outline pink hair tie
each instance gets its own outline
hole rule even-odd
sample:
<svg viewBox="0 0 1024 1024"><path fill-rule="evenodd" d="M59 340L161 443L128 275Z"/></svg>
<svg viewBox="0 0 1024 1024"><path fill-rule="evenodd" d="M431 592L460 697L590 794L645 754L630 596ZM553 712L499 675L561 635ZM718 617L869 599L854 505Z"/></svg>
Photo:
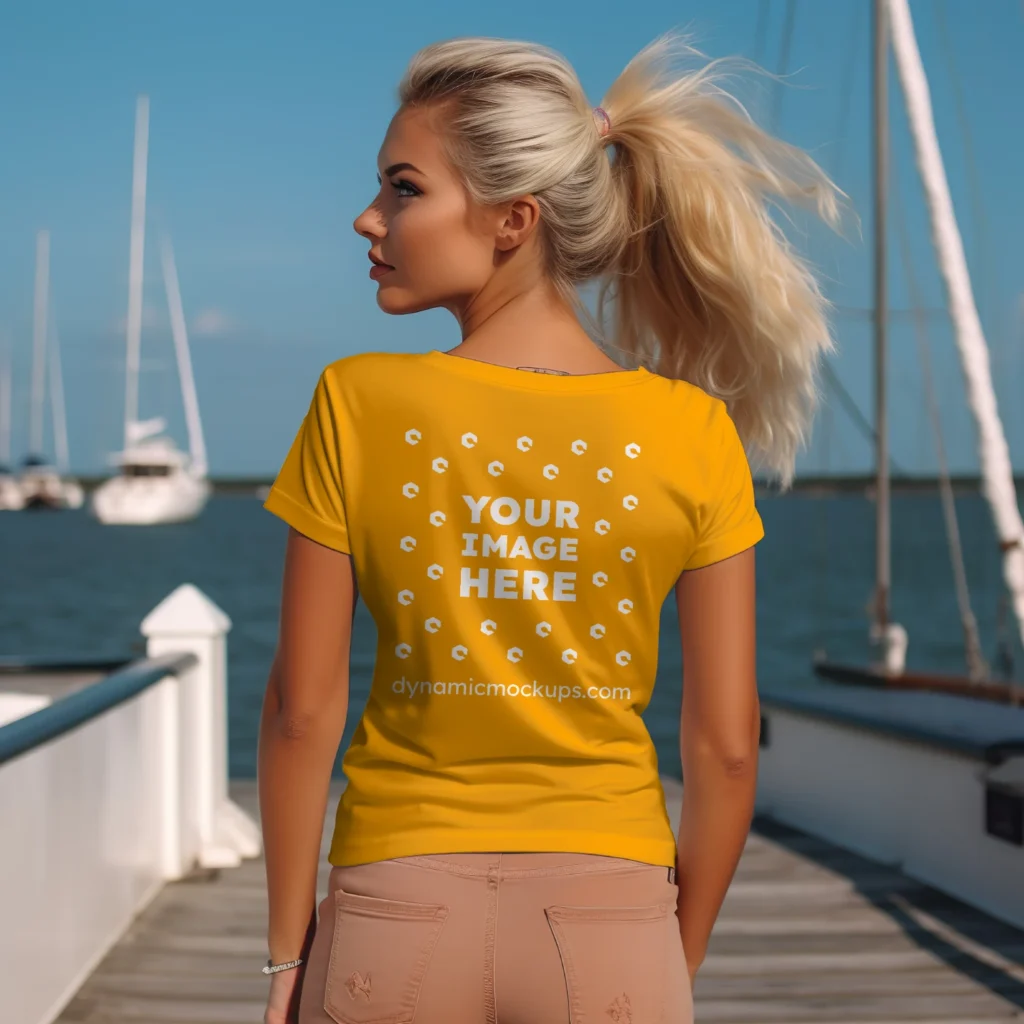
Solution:
<svg viewBox="0 0 1024 1024"><path fill-rule="evenodd" d="M598 129L599 136L603 138L607 135L611 128L611 121L609 115L601 106L594 108L593 113Z"/></svg>

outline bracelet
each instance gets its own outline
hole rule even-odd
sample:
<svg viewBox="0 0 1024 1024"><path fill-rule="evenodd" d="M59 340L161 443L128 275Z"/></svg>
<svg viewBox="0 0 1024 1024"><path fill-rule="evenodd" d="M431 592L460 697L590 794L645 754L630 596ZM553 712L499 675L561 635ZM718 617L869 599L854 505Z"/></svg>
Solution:
<svg viewBox="0 0 1024 1024"><path fill-rule="evenodd" d="M267 964L262 969L262 973L269 975L275 973L300 966L305 962L301 957L294 960L276 965L272 965L272 961L268 959Z"/></svg>

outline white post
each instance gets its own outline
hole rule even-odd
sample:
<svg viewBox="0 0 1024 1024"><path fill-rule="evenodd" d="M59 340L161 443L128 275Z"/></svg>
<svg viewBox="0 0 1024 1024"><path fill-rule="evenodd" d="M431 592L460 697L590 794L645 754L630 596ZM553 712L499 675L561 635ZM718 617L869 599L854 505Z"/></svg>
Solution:
<svg viewBox="0 0 1024 1024"><path fill-rule="evenodd" d="M228 798L227 715L226 681L227 677L226 636L231 627L230 618L193 584L182 584L144 619L140 630L147 639L147 651L150 656L188 651L197 655L198 664L180 689L182 722L180 759L183 782L183 804L195 817L199 843L198 865L211 868L238 866L241 858L257 856L262 848L257 824Z"/></svg>
<svg viewBox="0 0 1024 1024"><path fill-rule="evenodd" d="M157 748L159 819L159 860L161 877L168 881L180 879L188 872L198 851L185 827L182 786L183 778L183 760L181 746L183 681L173 676L168 676L155 687L152 695L154 715L152 739Z"/></svg>

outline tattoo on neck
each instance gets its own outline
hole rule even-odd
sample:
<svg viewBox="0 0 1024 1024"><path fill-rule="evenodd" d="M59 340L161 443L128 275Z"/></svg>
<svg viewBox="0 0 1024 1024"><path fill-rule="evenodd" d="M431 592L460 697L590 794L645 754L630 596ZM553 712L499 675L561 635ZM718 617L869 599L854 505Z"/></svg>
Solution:
<svg viewBox="0 0 1024 1024"><path fill-rule="evenodd" d="M518 366L516 370L523 370L533 372L560 375L569 375L568 371L528 366Z"/></svg>

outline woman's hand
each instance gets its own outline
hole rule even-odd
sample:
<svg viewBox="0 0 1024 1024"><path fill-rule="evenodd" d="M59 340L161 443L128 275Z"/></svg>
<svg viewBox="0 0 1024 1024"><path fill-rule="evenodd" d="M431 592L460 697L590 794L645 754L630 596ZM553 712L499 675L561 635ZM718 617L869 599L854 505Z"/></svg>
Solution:
<svg viewBox="0 0 1024 1024"><path fill-rule="evenodd" d="M264 1024L297 1024L304 969L304 965L297 968L279 972L271 975L271 981L266 1010L263 1018Z"/></svg>
<svg viewBox="0 0 1024 1024"><path fill-rule="evenodd" d="M696 963L688 962L687 966L689 978L691 993L693 992L696 977L700 964Z"/></svg>
<svg viewBox="0 0 1024 1024"><path fill-rule="evenodd" d="M691 995L694 988L697 973L703 962L704 958L703 950L699 953L684 947L684 952L689 980ZM677 915L681 916L680 907L681 899L677 904ZM681 930L681 940L682 938L682 928Z"/></svg>

